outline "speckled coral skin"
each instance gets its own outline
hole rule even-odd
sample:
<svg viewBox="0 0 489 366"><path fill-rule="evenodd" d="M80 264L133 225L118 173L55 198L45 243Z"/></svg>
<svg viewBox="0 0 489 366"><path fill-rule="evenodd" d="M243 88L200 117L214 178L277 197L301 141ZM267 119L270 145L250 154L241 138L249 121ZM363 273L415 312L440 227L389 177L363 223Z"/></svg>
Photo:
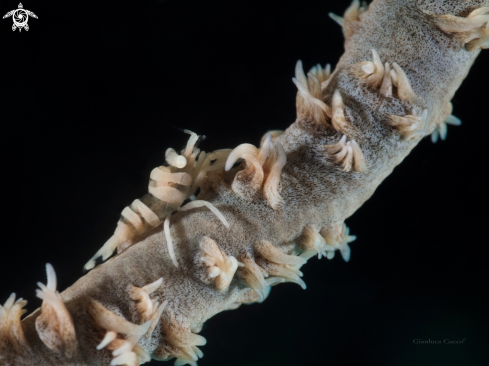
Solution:
<svg viewBox="0 0 489 366"><path fill-rule="evenodd" d="M327 226L347 219L372 195L377 187L421 140L402 141L386 122L388 115L408 115L415 107L418 111L428 108L428 134L442 118L447 105L466 75L479 52L468 52L452 37L435 28L431 14L452 14L463 17L478 7L489 6L489 1L410 1L381 0L372 2L368 12L362 15L360 29L347 41L348 45L327 87L324 101L330 106L334 90L339 89L343 97L346 117L351 126L350 136L360 145L369 167L366 173L341 171L324 156L320 146L337 142L342 136L330 127L307 117L299 118L279 139L287 153L287 163L281 174L280 191L285 203L280 211L274 211L260 195L249 201L239 198L231 189L232 180L239 167L227 172L210 173L198 198L210 201L223 213L231 226L228 231L212 213L203 208L174 214L171 219L171 231L180 268L175 268L170 259L161 225L149 233L146 238L88 273L61 295L74 319L78 342L78 354L73 360L66 360L47 349L37 335L34 325L39 309L21 323L33 353L18 357L12 350L2 351L4 359L16 365L108 365L112 357L108 351L94 349L103 336L93 323L86 309L89 299L97 300L112 311L137 324L139 315L132 311L126 289L129 284L140 287L164 277L163 285L154 293L163 300L169 300L168 309L174 312L177 322L185 328L192 329L223 310L235 308L249 290L236 276L227 292L219 293L202 281L206 273L196 263L201 238L206 235L216 241L226 254L239 258L244 255L254 257L253 242L264 238L291 255L294 243L298 243L305 225ZM377 49L382 62L397 62L405 71L419 100L403 101L394 96L385 98L351 73L350 68L353 64L371 59L371 48ZM168 321L168 311L165 311L151 338L140 345L157 359L169 354L161 324Z"/></svg>

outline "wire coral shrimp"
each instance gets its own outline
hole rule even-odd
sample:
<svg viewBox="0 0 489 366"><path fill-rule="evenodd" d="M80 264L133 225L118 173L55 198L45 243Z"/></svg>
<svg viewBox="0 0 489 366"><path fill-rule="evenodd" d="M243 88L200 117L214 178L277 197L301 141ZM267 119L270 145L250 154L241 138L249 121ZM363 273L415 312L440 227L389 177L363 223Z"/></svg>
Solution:
<svg viewBox="0 0 489 366"><path fill-rule="evenodd" d="M185 132L191 135L186 147L179 156L174 149L168 148L165 154L165 159L169 166L161 166L156 168L151 172L149 186L149 193L142 197L141 200L137 199L122 211L115 233L92 258L85 266L86 271L95 267L95 261L99 256L104 260L111 256L116 248L120 252L135 242L138 236L159 225L164 221L164 230L170 255L174 265L178 267L173 248L172 241L169 230L169 220L171 213L177 210L182 211L204 206L208 207L223 223L226 227L230 227L223 215L210 202L198 200L190 202L183 206L184 201L191 199L207 173L214 170L222 169L225 159L231 150L222 150L207 154L197 148L196 144L199 140L199 135L185 129Z"/></svg>

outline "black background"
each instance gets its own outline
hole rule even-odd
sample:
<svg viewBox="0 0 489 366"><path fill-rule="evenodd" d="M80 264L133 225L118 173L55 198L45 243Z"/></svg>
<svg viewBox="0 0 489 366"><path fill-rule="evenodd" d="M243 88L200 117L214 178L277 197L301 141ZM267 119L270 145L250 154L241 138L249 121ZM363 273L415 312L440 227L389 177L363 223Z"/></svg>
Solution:
<svg viewBox="0 0 489 366"><path fill-rule="evenodd" d="M166 147L182 148L188 136L171 126L186 128L207 136L202 149L232 148L243 142L257 143L267 129L284 129L295 120L295 87L291 80L297 59L302 59L307 70L317 62L335 64L344 49L340 27L327 17L329 10L341 15L349 1L216 1L26 1L22 4L40 18L29 20L30 32L11 32L12 18L0 21L1 152L2 162L2 234L0 248L0 303L13 291L29 300L29 313L41 304L35 296L36 281L45 281L45 262L52 263L59 277L60 291L77 280L85 263L114 231L121 209L146 193L150 170L162 163ZM200 365L283 366L304 364L339 365L488 365L488 294L486 262L487 199L488 73L489 50L483 51L453 101L455 114L463 120L462 127L449 127L448 140L434 145L426 138L347 223L358 240L352 244L352 260L346 264L338 255L333 261L312 259L304 269L307 291L292 283L275 287L266 302L219 315L207 322L202 333L208 340ZM465 340L462 345L415 345L412 340ZM17 1L1 1L1 15L17 7Z"/></svg>

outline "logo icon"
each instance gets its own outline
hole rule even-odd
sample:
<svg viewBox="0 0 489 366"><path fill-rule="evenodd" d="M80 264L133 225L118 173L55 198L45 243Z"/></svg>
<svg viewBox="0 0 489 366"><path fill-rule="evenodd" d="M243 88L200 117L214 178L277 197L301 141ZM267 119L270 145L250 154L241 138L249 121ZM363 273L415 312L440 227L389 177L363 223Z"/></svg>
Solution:
<svg viewBox="0 0 489 366"><path fill-rule="evenodd" d="M22 3L19 3L18 8L9 12L3 16L3 19L12 16L14 25L13 23L12 30L14 31L18 28L20 33L23 27L27 32L29 29L29 27L27 23L30 16L34 18L38 19L37 15L36 15L32 12L28 10L24 9Z"/></svg>

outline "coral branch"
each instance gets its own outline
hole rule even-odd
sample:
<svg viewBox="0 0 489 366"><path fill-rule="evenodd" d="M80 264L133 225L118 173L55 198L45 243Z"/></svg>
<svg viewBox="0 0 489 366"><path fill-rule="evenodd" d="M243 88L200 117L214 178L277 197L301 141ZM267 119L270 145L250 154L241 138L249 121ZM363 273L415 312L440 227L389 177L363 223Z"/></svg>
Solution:
<svg viewBox="0 0 489 366"><path fill-rule="evenodd" d="M477 49L487 47L489 13L487 1L480 1L477 10L468 2L375 0L369 7L355 0L342 18L333 16L342 26L345 37L345 52L332 74L329 67L314 66L306 76L299 60L295 72L297 120L285 131L271 131L262 138L259 148L251 144L242 144L231 150L218 150L208 154L196 147L201 137L187 130L190 137L183 151L167 150L165 156L168 166L160 166L152 170L147 194L124 209L114 234L85 266L90 272L60 295L56 290L56 277L51 266L47 265L48 285L39 284L38 296L43 300L42 308L20 322L26 302L12 295L0 309L0 363L7 365L138 365L152 359L163 360L176 359L175 365L194 365L204 355L198 347L206 345L206 339L197 334L208 319L220 312L265 299L273 286L290 281L306 288L300 267L315 255L332 259L338 250L345 262L351 259L350 243L355 240L344 222L374 193L378 186L424 137L431 133L433 141L446 136L446 124L461 124L452 114L450 101L478 54ZM117 249L118 253L110 260L95 268L97 258L107 259ZM410 39L412 47L400 47L398 39ZM397 21L408 16L409 22ZM469 14L465 18L454 14Z"/></svg>

